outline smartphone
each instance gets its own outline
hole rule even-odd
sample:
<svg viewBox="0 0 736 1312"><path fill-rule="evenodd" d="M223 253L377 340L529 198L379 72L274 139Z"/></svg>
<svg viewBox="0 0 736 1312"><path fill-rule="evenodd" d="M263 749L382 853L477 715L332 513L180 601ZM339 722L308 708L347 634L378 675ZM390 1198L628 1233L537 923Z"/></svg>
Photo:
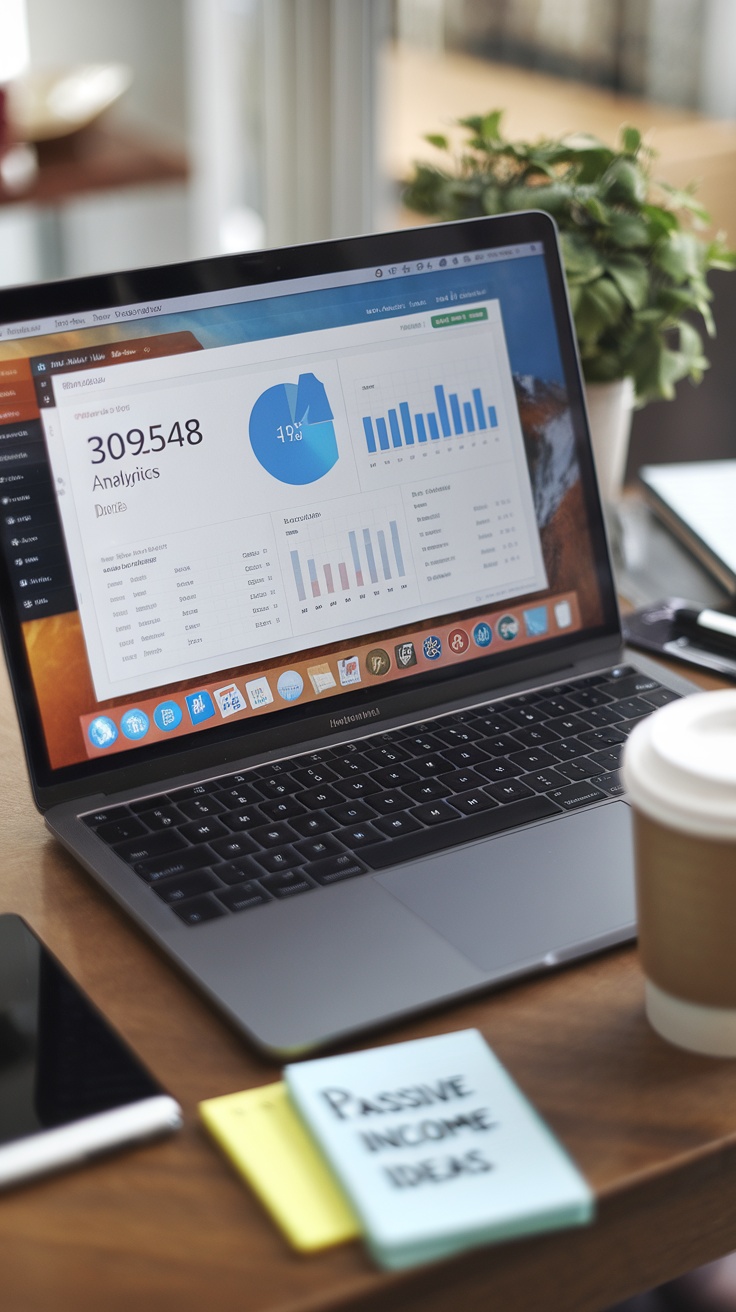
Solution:
<svg viewBox="0 0 736 1312"><path fill-rule="evenodd" d="M182 1123L181 1107L160 1086L20 916L0 914L0 1188L73 1165L123 1145L136 1143L178 1129Z"/></svg>

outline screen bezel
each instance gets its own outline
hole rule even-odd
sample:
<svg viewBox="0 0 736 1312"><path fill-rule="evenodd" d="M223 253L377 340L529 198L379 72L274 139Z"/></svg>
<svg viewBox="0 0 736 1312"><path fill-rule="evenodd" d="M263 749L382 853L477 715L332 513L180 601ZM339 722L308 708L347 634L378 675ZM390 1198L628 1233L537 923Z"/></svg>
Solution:
<svg viewBox="0 0 736 1312"><path fill-rule="evenodd" d="M422 710L437 700L438 689L446 700L482 686L492 688L548 667L556 652L560 657L604 640L617 641L620 635L618 612L591 452L580 370L554 223L545 213L530 212L423 227L280 250L254 252L0 291L0 324L161 299L251 287L317 275L326 275L498 246L538 241L542 246L569 400L593 548L593 562L603 615L601 626L541 642L531 654L528 649L484 655L461 665L420 674L381 686L341 692L339 699L285 708L255 722L243 721L196 733L193 737L132 749L101 762L99 758L55 769L50 764L5 560L0 559L0 621L35 799L41 810L67 798L121 790L142 781L162 779L180 769L189 771L293 745L329 733L333 720L353 714L358 729L363 718L375 727L382 719Z"/></svg>

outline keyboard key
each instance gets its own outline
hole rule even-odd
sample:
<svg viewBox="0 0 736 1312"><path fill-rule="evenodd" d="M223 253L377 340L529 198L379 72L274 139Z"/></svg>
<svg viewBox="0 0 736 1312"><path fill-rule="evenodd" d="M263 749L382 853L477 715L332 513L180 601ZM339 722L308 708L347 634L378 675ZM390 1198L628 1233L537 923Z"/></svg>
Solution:
<svg viewBox="0 0 736 1312"><path fill-rule="evenodd" d="M478 713L477 717L473 722L473 727L477 727L489 738L495 738L505 734L514 727L511 721L501 714L484 709Z"/></svg>
<svg viewBox="0 0 736 1312"><path fill-rule="evenodd" d="M659 688L651 691L645 690L642 694L643 698L653 707L659 707L679 698L680 694L678 694L669 689L663 688Z"/></svg>
<svg viewBox="0 0 736 1312"><path fill-rule="evenodd" d="M447 746L459 746L480 740L483 735L476 729L471 727L469 723L464 723L459 725L449 725L436 731L436 737Z"/></svg>
<svg viewBox="0 0 736 1312"><path fill-rule="evenodd" d="M513 753L509 759L518 767L521 773L555 765L559 758L548 749L539 747Z"/></svg>
<svg viewBox="0 0 736 1312"><path fill-rule="evenodd" d="M599 687L575 687L570 694L570 698L577 706L584 707L594 707L609 704L614 700L610 694L604 691Z"/></svg>
<svg viewBox="0 0 736 1312"><path fill-rule="evenodd" d="M339 776L327 765L319 763L295 770L291 776L300 788L307 788L331 782Z"/></svg>
<svg viewBox="0 0 736 1312"><path fill-rule="evenodd" d="M181 835L191 844L207 842L214 838L228 837L228 829L214 817L191 822L182 826L180 830Z"/></svg>
<svg viewBox="0 0 736 1312"><path fill-rule="evenodd" d="M406 794L400 791L390 791L385 793L373 794L371 797L371 804L375 812L382 815L386 815L398 810L406 809L408 800Z"/></svg>
<svg viewBox="0 0 736 1312"><path fill-rule="evenodd" d="M615 703L609 706L602 706L587 709L583 714L587 727L604 727L615 723L622 717L618 706Z"/></svg>
<svg viewBox="0 0 736 1312"><path fill-rule="evenodd" d="M421 828L420 823L409 814L400 814L377 818L374 822L375 827L383 834L393 838L403 836Z"/></svg>
<svg viewBox="0 0 736 1312"><path fill-rule="evenodd" d="M337 827L337 822L330 816L322 811L308 813L299 817L292 818L290 824L297 834L307 837L332 831Z"/></svg>
<svg viewBox="0 0 736 1312"><path fill-rule="evenodd" d="M532 790L517 780L509 780L505 782L490 783L485 787L490 796L502 803L513 802L532 796Z"/></svg>
<svg viewBox="0 0 736 1312"><path fill-rule="evenodd" d="M444 754L433 754L414 758L411 765L417 776L424 778L432 778L455 769L455 764L451 761L444 758Z"/></svg>
<svg viewBox="0 0 736 1312"><path fill-rule="evenodd" d="M591 750L607 747L624 742L626 736L618 725L601 729L589 730L578 735L580 741Z"/></svg>
<svg viewBox="0 0 736 1312"><path fill-rule="evenodd" d="M372 869L384 869L398 863L428 855L465 842L475 840L560 813L560 808L544 794L533 794L528 798L503 806L494 807L479 813L464 815L456 821L443 825L419 828L417 832L398 835L389 842L361 849L361 858Z"/></svg>
<svg viewBox="0 0 736 1312"><path fill-rule="evenodd" d="M336 785L337 793L349 799L359 799L368 796L373 793L381 791L381 785L370 776L365 778L355 778L339 781ZM339 795L334 801L339 801Z"/></svg>
<svg viewBox="0 0 736 1312"><path fill-rule="evenodd" d="M326 885L337 882L366 873L366 866L349 852L320 861L308 864L304 869L310 878L316 880L319 884Z"/></svg>
<svg viewBox="0 0 736 1312"><path fill-rule="evenodd" d="M264 798L274 800L298 792L300 786L285 773L271 773L267 777L257 778L254 782L256 788Z"/></svg>
<svg viewBox="0 0 736 1312"><path fill-rule="evenodd" d="M572 783L564 788L556 789L548 794L550 799L566 809L573 809L590 803L594 801L605 799L606 794L593 786L588 782Z"/></svg>
<svg viewBox="0 0 736 1312"><path fill-rule="evenodd" d="M291 842L295 837L294 830L286 822L279 822L269 826L263 826L249 832L254 841L264 848L273 848L280 847Z"/></svg>
<svg viewBox="0 0 736 1312"><path fill-rule="evenodd" d="M618 771L615 770L610 772L592 777L590 781L591 785L598 788L612 796L624 794L624 788Z"/></svg>
<svg viewBox="0 0 736 1312"><path fill-rule="evenodd" d="M154 892L164 901L170 904L184 900L189 897L211 891L221 886L216 878L208 871L198 871L182 875L178 878L161 880L154 888Z"/></svg>
<svg viewBox="0 0 736 1312"><path fill-rule="evenodd" d="M114 850L119 857L130 864L147 859L170 854L186 847L185 841L175 830L156 833L151 833L142 838L127 840L115 846Z"/></svg>
<svg viewBox="0 0 736 1312"><path fill-rule="evenodd" d="M348 826L354 823L372 819L376 813L372 806L360 800L349 802L344 802L335 806L331 806L328 814L339 826Z"/></svg>
<svg viewBox="0 0 736 1312"><path fill-rule="evenodd" d="M519 749L520 744L516 737L513 738L506 734L483 741L482 745L488 754L494 756L501 756L508 757L510 754Z"/></svg>
<svg viewBox="0 0 736 1312"><path fill-rule="evenodd" d="M578 709L573 702L567 697L563 696L550 696L537 703L537 709L544 714L546 718L553 718L563 716L574 712Z"/></svg>
<svg viewBox="0 0 736 1312"><path fill-rule="evenodd" d="M618 768L620 764L622 750L620 746L613 746L611 748L593 752L589 758L599 769L607 772Z"/></svg>
<svg viewBox="0 0 736 1312"><path fill-rule="evenodd" d="M415 732L416 726L405 731L398 731L401 739L401 745L407 749L414 756L425 756L439 751L443 745L440 739L434 737L430 734L424 734L420 732Z"/></svg>
<svg viewBox="0 0 736 1312"><path fill-rule="evenodd" d="M253 804L262 800L260 795L252 784L241 784L220 791L215 794L216 800L222 803L225 808L229 810L233 808Z"/></svg>
<svg viewBox="0 0 736 1312"><path fill-rule="evenodd" d="M407 783L414 781L419 777L415 769L410 768L402 763L397 765L380 768L374 771L371 777L383 788L397 788ZM415 764L414 759L411 764Z"/></svg>
<svg viewBox="0 0 736 1312"><path fill-rule="evenodd" d="M210 893L198 897L194 897L175 905L171 908L182 921L189 926L193 927L205 922L219 918L227 914L224 908L215 899Z"/></svg>
<svg viewBox="0 0 736 1312"><path fill-rule="evenodd" d="M216 894L219 901L231 912L237 912L265 904L271 900L269 895L260 884L255 881L249 881L230 888L219 890Z"/></svg>
<svg viewBox="0 0 736 1312"><path fill-rule="evenodd" d="M557 761L575 759L585 752L586 746L580 742L575 738L560 739L553 744L550 749Z"/></svg>
<svg viewBox="0 0 736 1312"><path fill-rule="evenodd" d="M434 825L457 819L458 811L455 806L442 801L438 801L416 806L410 813L424 825Z"/></svg>
<svg viewBox="0 0 736 1312"><path fill-rule="evenodd" d="M84 824L91 828L96 828L97 826L123 817L129 815L132 810L135 810L136 804L134 803L131 808L119 806L99 810L81 817Z"/></svg>
<svg viewBox="0 0 736 1312"><path fill-rule="evenodd" d="M162 830L181 824L183 817L178 808L172 804L168 804L151 809L140 810L139 815L149 829L154 830ZM146 807L150 808L150 798L146 803Z"/></svg>
<svg viewBox="0 0 736 1312"><path fill-rule="evenodd" d="M343 845L351 850L357 849L370 843L375 843L382 840L382 834L369 823L361 823L338 830L335 836Z"/></svg>
<svg viewBox="0 0 736 1312"><path fill-rule="evenodd" d="M447 748L443 754L446 760L456 767L471 767L481 762L489 760L488 754L480 744L467 744L469 745Z"/></svg>
<svg viewBox="0 0 736 1312"><path fill-rule="evenodd" d="M307 814L307 810L295 796L289 796L278 800L265 800L261 802L260 809L265 817L272 821L288 820L298 815Z"/></svg>
<svg viewBox="0 0 736 1312"><path fill-rule="evenodd" d="M489 809L499 805L496 800L490 797L483 789L479 788L452 796L452 805L465 815L470 815L476 812Z"/></svg>
<svg viewBox="0 0 736 1312"><path fill-rule="evenodd" d="M186 848L179 852L138 862L133 866L134 872L150 884L158 883L160 880L183 874L192 870L209 866L214 858L205 845L201 846Z"/></svg>
<svg viewBox="0 0 736 1312"><path fill-rule="evenodd" d="M505 717L515 726L520 727L542 723L547 717L538 705L523 704L523 705L504 710Z"/></svg>
<svg viewBox="0 0 736 1312"><path fill-rule="evenodd" d="M304 859L292 846L270 849L254 855L252 859L256 864L269 873L292 870L304 864Z"/></svg>
<svg viewBox="0 0 736 1312"><path fill-rule="evenodd" d="M553 768L525 774L519 781L536 792L546 792L553 788L563 786L570 780Z"/></svg>
<svg viewBox="0 0 736 1312"><path fill-rule="evenodd" d="M523 747L545 746L554 743L558 738L566 736L552 729L548 724L532 726L515 730L514 737L516 741L511 750L516 750L519 744Z"/></svg>
<svg viewBox="0 0 736 1312"><path fill-rule="evenodd" d="M571 782L583 781L600 772L600 765L592 759L587 757L580 757L570 761L558 763L557 772L563 775Z"/></svg>
<svg viewBox="0 0 736 1312"><path fill-rule="evenodd" d="M621 698L626 698L640 694L644 694L648 697L656 690L667 692L670 699L676 699L679 694L670 694L668 690L661 688L657 680L641 673L632 672L631 676L623 677L614 681L607 682L601 685L602 690L616 699Z"/></svg>
<svg viewBox="0 0 736 1312"><path fill-rule="evenodd" d="M445 780L454 776L444 776L442 782L435 779L424 779L413 784L405 785L402 791L408 798L417 803L427 802L438 799L444 799L449 791Z"/></svg>
<svg viewBox="0 0 736 1312"><path fill-rule="evenodd" d="M264 875L260 881L266 890L277 898L284 898L308 891L314 887L313 883L299 871L283 871Z"/></svg>
<svg viewBox="0 0 736 1312"><path fill-rule="evenodd" d="M301 792L298 799L304 806L310 809L323 809L328 806L338 804L343 798L333 785L323 785Z"/></svg>
<svg viewBox="0 0 736 1312"><path fill-rule="evenodd" d="M304 861L318 860L331 855L337 855L344 851L345 840L341 836L348 831L337 831L334 836L330 834L316 836L312 838L304 839L294 844L295 850L303 857Z"/></svg>
<svg viewBox="0 0 736 1312"><path fill-rule="evenodd" d="M362 775L369 773L372 767L372 763L365 754L356 752L332 763L332 769L339 778L348 778L355 774Z"/></svg>
<svg viewBox="0 0 736 1312"><path fill-rule="evenodd" d="M377 769L383 767L400 764L411 759L411 753L397 743L391 745L385 744L364 753L364 757L368 764L367 769Z"/></svg>
<svg viewBox="0 0 736 1312"><path fill-rule="evenodd" d="M262 877L264 871L249 857L245 856L228 862L224 864L216 864L217 879L228 885L239 885L244 881Z"/></svg>
<svg viewBox="0 0 736 1312"><path fill-rule="evenodd" d="M217 792L221 787L221 781L217 780L209 780L192 785L176 789L167 794L168 800L178 803L182 801L192 799Z"/></svg>
<svg viewBox="0 0 736 1312"><path fill-rule="evenodd" d="M464 768L442 776L441 784L447 791L446 795L449 799L451 793L465 792L471 789L482 787L486 780L475 769Z"/></svg>
<svg viewBox="0 0 736 1312"><path fill-rule="evenodd" d="M645 699L638 697L633 697L619 700L615 704L614 709L620 718L625 720L639 718L651 713L652 707Z"/></svg>
<svg viewBox="0 0 736 1312"><path fill-rule="evenodd" d="M563 738L573 736L591 726L587 714L583 715L579 714L568 714L564 716L551 719L547 722L548 727L553 730L558 737Z"/></svg>
<svg viewBox="0 0 736 1312"><path fill-rule="evenodd" d="M111 845L129 839L134 839L146 835L149 831L146 825L139 818L129 815L99 825L96 831L98 836L105 842Z"/></svg>
<svg viewBox="0 0 736 1312"><path fill-rule="evenodd" d="M520 776L523 772L521 767L509 759L501 757L478 765L476 772L486 780L495 782L508 780Z"/></svg>
<svg viewBox="0 0 736 1312"><path fill-rule="evenodd" d="M257 807L248 806L219 816L221 822L229 829L233 831L248 830L264 823L265 817Z"/></svg>
<svg viewBox="0 0 736 1312"><path fill-rule="evenodd" d="M184 816L192 820L204 817L218 815L225 812L226 807L209 794L201 797L195 797L190 800L183 799L176 802Z"/></svg>
<svg viewBox="0 0 736 1312"><path fill-rule="evenodd" d="M248 835L244 833L230 834L224 838L216 839L209 844L217 856L223 860L228 861L247 855L259 850L258 844Z"/></svg>

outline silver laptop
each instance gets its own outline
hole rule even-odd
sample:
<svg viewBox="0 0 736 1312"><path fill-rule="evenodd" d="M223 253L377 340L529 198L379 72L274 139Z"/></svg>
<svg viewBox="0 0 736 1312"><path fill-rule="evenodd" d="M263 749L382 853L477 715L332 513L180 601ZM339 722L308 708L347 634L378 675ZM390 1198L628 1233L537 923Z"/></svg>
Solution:
<svg viewBox="0 0 736 1312"><path fill-rule="evenodd" d="M293 1055L621 942L634 934L630 821L617 773L621 745L633 724L688 685L625 662L555 229L546 215L532 212L0 292L1 611L5 646L36 801L50 829L166 953L252 1041L270 1052Z"/></svg>

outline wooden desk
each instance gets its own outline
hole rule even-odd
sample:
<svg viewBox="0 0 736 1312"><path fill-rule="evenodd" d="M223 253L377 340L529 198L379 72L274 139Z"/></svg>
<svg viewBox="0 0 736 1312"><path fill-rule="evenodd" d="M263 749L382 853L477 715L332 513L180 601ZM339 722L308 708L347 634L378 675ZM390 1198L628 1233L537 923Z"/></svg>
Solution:
<svg viewBox="0 0 736 1312"><path fill-rule="evenodd" d="M17 192L0 191L0 205L28 204L56 206L83 195L120 188L185 182L188 176L188 165L184 152L152 140L139 133L94 124L67 137L38 143L38 173L29 187Z"/></svg>
<svg viewBox="0 0 736 1312"><path fill-rule="evenodd" d="M670 1048L653 1033L644 1019L642 979L634 949L625 949L391 1031L392 1040L477 1025L573 1155L597 1192L600 1215L589 1228L482 1249L430 1268L390 1277L375 1271L358 1242L309 1259L294 1254L200 1129L196 1116L197 1100L274 1080L279 1069L251 1052L47 834L30 798L5 673L0 677L0 789L5 805L0 882L0 910L23 913L184 1106L187 1124L180 1135L0 1197L0 1307L7 1312L259 1312L393 1312L488 1312L489 1307L510 1312L593 1312L736 1248L736 1063L702 1058Z"/></svg>

